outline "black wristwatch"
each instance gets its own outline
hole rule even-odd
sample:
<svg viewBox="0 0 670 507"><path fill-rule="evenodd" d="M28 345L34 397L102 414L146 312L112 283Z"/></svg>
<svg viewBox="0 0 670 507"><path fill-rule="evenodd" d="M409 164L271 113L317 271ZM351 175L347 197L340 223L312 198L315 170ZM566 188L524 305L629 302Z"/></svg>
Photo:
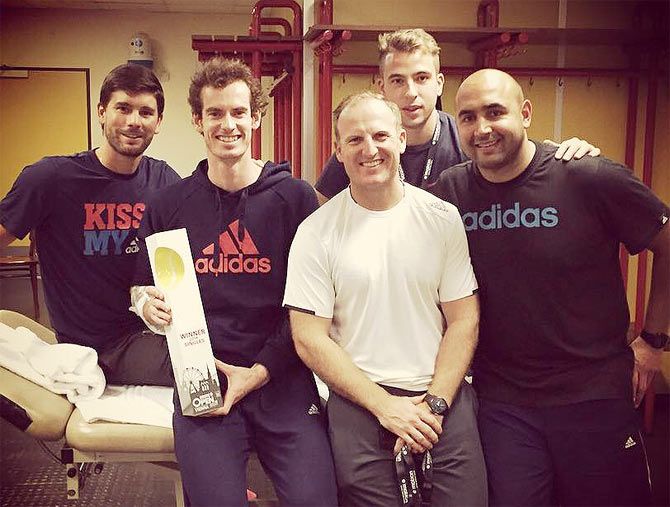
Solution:
<svg viewBox="0 0 670 507"><path fill-rule="evenodd" d="M654 348L659 349L664 349L670 339L670 337L666 334L661 332L657 333L652 333L645 330L642 330L640 334L641 338Z"/></svg>
<svg viewBox="0 0 670 507"><path fill-rule="evenodd" d="M426 393L424 400L428 405L432 413L436 415L446 415L449 409L449 406L444 398L438 397L429 393Z"/></svg>

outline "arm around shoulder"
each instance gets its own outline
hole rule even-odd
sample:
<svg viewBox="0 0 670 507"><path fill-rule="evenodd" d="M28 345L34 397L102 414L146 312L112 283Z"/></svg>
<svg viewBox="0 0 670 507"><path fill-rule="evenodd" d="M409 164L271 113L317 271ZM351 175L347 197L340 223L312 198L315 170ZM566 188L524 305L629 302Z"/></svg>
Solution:
<svg viewBox="0 0 670 507"><path fill-rule="evenodd" d="M585 154L595 158L601 154L601 150L587 141L576 137L575 137L562 141L559 145L550 140L546 140L543 142L557 146L557 150L555 154L556 159L567 161L575 159L576 160L581 159Z"/></svg>
<svg viewBox="0 0 670 507"><path fill-rule="evenodd" d="M349 179L342 163L341 164L333 154L326 163L320 176L315 184L315 188L326 201L347 187L349 183Z"/></svg>
<svg viewBox="0 0 670 507"><path fill-rule="evenodd" d="M300 180L303 189L300 212L300 222L316 210L320 205L319 194L310 184L303 180Z"/></svg>

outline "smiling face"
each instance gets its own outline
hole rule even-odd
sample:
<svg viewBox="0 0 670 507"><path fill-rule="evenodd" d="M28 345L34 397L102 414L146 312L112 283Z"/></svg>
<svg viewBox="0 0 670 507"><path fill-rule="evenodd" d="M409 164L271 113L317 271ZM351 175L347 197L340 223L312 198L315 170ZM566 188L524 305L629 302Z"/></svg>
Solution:
<svg viewBox="0 0 670 507"><path fill-rule="evenodd" d="M421 50L409 52L391 51L385 55L382 64L383 74L381 84L381 88L385 97L399 106L401 112L403 128L410 130L420 130L426 126L435 110L437 98L443 93L444 77L438 70L439 58Z"/></svg>
<svg viewBox="0 0 670 507"><path fill-rule="evenodd" d="M193 121L197 129L204 137L209 157L214 157L222 161L234 162L245 156L251 157L250 149L252 133L260 124L260 114L252 114L250 102L251 93L247 84L242 81L235 81L222 88L207 86L203 87L200 93L202 104L201 115L193 115Z"/></svg>
<svg viewBox="0 0 670 507"><path fill-rule="evenodd" d="M526 129L530 126L532 110L530 102L524 99L519 85L508 75L502 72L488 69L478 72L467 78L460 87L456 96L457 124L461 145L466 154L475 162L485 178L494 181L507 181L523 171L530 161L528 155L533 148L527 137Z"/></svg>
<svg viewBox="0 0 670 507"><path fill-rule="evenodd" d="M158 131L162 118L159 114L156 97L151 93L142 93L131 95L124 91L118 90L112 93L106 106L98 105L98 118L103 130L105 149L109 148L123 157L135 158L141 156L147 148Z"/></svg>
<svg viewBox="0 0 670 507"><path fill-rule="evenodd" d="M337 121L337 138L336 155L338 160L343 163L353 190L378 189L391 184L398 180L398 170L400 163L400 155L406 148L406 134L398 123L397 116L383 100L368 97L354 102L344 108Z"/></svg>

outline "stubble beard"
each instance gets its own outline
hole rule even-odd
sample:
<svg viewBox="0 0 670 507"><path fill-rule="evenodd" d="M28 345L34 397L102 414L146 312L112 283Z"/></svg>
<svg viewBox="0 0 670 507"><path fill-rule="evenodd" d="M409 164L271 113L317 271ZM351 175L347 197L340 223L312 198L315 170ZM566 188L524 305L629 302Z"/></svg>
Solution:
<svg viewBox="0 0 670 507"><path fill-rule="evenodd" d="M110 128L104 127L104 134L107 141L111 148L120 155L133 158L141 156L146 150L150 144L154 135L142 137L142 141L140 145L136 147L128 147L124 146L121 140L122 135L119 131L116 135Z"/></svg>

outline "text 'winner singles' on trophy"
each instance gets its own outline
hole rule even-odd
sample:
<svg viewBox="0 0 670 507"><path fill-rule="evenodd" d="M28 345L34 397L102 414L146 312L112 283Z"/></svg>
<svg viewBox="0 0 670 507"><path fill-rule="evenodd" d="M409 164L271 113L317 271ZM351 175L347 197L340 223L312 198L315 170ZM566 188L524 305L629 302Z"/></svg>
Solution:
<svg viewBox="0 0 670 507"><path fill-rule="evenodd" d="M146 238L146 244L156 286L164 293L166 302L171 307L172 319L166 330L169 351L181 407L183 414L192 416L209 412L223 405L221 392L194 267L186 229L182 228L154 234Z"/></svg>

